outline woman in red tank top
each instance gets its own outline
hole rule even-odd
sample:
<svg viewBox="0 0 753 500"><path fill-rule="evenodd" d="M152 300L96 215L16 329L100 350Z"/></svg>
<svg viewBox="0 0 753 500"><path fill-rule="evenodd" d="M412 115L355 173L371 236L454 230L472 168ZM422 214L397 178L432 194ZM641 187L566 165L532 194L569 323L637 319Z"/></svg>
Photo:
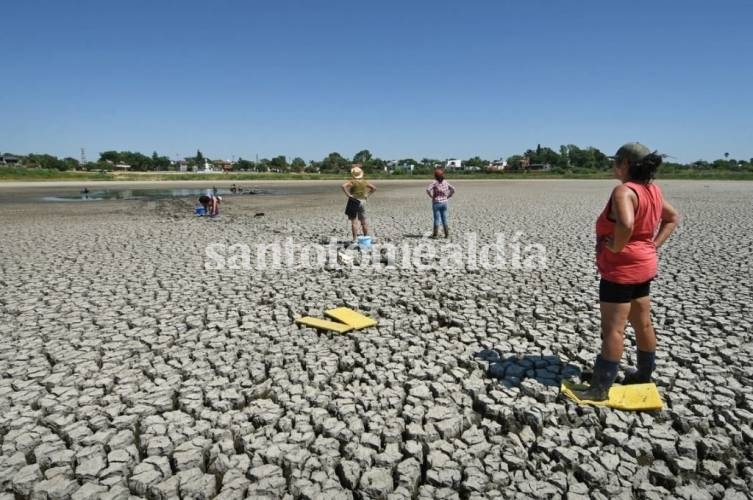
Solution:
<svg viewBox="0 0 753 500"><path fill-rule="evenodd" d="M639 143L627 143L620 148L614 157L614 174L622 183L613 190L606 206L596 221L596 260L601 279L599 287L602 347L595 363L590 387L582 391L574 391L580 400L601 401L608 399L609 389L615 381L622 356L625 324L628 320L635 330L638 349L636 370L627 374L623 383L645 383L650 381L655 365L656 337L650 314L650 283L657 273L657 250L676 228L679 217L677 211L664 199L658 186L652 182L662 160L661 156Z"/></svg>

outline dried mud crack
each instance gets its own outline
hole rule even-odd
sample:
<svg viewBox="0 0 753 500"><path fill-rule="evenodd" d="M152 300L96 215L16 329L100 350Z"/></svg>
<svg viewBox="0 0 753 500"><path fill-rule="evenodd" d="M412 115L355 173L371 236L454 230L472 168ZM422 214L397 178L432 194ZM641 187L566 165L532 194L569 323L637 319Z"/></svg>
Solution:
<svg viewBox="0 0 753 500"><path fill-rule="evenodd" d="M662 182L665 194L683 214L683 224L660 254L660 273L652 288L654 321L659 335L657 382L666 407L658 412L638 413L574 406L558 396L561 379L586 377L600 340L592 225L613 183L600 181L500 182L460 182L450 212L455 243L463 244L463 233L476 233L480 244L494 242L495 233L523 231L525 241L547 247L547 270L353 270L303 269L206 271L204 250L208 242L262 244L289 236L311 242L347 235L338 195L301 195L290 200L228 197L224 214L215 222L192 217L186 201L104 203L94 212L91 204L27 205L0 215L0 284L0 499L199 499L285 498L294 499L670 498L750 498L753 493L753 333L751 265L753 244L753 202L750 183ZM368 206L377 239L415 245L432 221L419 185L381 189ZM379 319L379 327L340 335L297 327L292 319L345 304ZM628 328L625 366L635 363L634 337Z"/></svg>

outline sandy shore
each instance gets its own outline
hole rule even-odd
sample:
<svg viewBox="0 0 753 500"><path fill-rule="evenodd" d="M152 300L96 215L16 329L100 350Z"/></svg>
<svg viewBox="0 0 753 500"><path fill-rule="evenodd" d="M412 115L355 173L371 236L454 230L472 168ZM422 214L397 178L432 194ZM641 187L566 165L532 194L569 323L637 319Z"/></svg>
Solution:
<svg viewBox="0 0 753 500"><path fill-rule="evenodd" d="M471 234L479 247L495 243L499 234L545 248L546 268L515 269L510 245L505 265L486 270L440 263L447 241L438 242L439 257L418 260L427 267L363 268L268 269L205 270L209 243L259 245L290 240L301 245L350 238L339 182L283 183L284 196L228 196L218 220L193 217L193 199L55 203L30 203L41 194L80 185L0 184L6 202L0 215L0 281L4 289L0 304L0 500L46 494L62 498L389 498L591 498L744 497L753 493L753 371L751 254L753 250L753 199L749 182L662 182L665 194L683 214L683 224L660 254L660 273L652 287L654 321L659 335L657 381L665 408L645 414L575 406L558 396L561 378L579 379L598 353L599 329L593 226L614 181L460 181L450 209L452 240L469 256ZM381 182L367 208L376 242L414 251L432 225L423 181ZM299 327L293 319L346 304L376 318L379 327L336 335ZM627 329L625 367L635 363L634 335ZM193 182L165 183L172 187L207 185ZM118 188L143 187L129 181Z"/></svg>

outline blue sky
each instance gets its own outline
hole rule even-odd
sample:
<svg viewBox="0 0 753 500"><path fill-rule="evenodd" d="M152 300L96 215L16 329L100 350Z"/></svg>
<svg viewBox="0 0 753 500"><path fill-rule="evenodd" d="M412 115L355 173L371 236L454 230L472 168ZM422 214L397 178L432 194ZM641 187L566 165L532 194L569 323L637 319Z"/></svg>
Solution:
<svg viewBox="0 0 753 500"><path fill-rule="evenodd" d="M90 160L109 149L187 156L199 149L211 158L288 156L319 160L334 150L349 158L363 148L382 158L506 157L540 145L558 148L560 144L592 145L609 154L624 142L638 140L684 161L721 158L725 152L738 159L753 158L753 2L747 1L476 1L220 1L24 1L4 1L0 34L0 151L20 153L42 152L78 157L83 146Z"/></svg>

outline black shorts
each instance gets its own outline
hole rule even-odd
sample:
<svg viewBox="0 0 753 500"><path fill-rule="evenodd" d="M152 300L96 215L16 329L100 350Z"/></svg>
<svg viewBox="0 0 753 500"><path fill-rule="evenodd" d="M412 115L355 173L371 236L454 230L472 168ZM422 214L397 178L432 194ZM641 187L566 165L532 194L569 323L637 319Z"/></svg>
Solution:
<svg viewBox="0 0 753 500"><path fill-rule="evenodd" d="M601 302L614 303L628 303L636 299L648 296L650 292L650 286L651 280L645 282L640 284L620 284L609 281L602 278L599 285L599 299Z"/></svg>

